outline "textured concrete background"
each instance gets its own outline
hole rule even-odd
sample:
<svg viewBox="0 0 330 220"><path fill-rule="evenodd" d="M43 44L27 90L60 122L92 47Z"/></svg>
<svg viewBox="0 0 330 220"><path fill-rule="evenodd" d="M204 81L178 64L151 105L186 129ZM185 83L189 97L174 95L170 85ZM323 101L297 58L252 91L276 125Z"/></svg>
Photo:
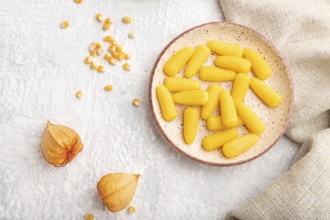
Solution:
<svg viewBox="0 0 330 220"><path fill-rule="evenodd" d="M138 1L128 0L86 0L82 5L77 5L71 0L33 0L29 1L11 0L0 0L0 135L0 219L82 219L85 213L93 213L97 219L222 219L226 212L240 205L263 190L288 168L297 148L287 145L289 140L284 138L265 155L247 164L233 167L210 167L193 162L179 155L166 144L156 130L151 119L147 99L147 89L150 72L154 62L162 49L172 38L187 29L206 22L223 20L218 0L142 0ZM112 67L106 64L106 73L102 75L91 71L83 62L89 43L93 41L100 41L105 34L94 17L99 11L114 19L114 25L109 32L134 56L131 60L132 71L124 72L120 66ZM80 134L85 148L73 162L62 168L56 168L46 163L42 156L40 142L47 120L72 127ZM104 210L96 189L96 183L103 175L110 172L136 172L142 175L132 204L137 208L136 214L128 216L126 211L114 214ZM122 25L121 18L126 15L133 17L133 25ZM59 23L64 20L69 20L71 25L67 30L59 29ZM142 105L138 108L132 107L131 102L136 96L142 100ZM85 96L78 101L73 94L78 90L82 90ZM113 85L113 90L110 94L103 91L103 87L109 83ZM133 41L127 38L127 32L135 31L136 37Z"/></svg>

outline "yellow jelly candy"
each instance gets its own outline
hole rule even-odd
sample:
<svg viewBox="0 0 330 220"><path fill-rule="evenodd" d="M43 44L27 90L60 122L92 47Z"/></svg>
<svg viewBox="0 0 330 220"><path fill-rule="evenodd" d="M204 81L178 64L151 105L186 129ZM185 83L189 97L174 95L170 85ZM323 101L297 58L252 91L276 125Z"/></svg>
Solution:
<svg viewBox="0 0 330 220"><path fill-rule="evenodd" d="M222 129L226 129L226 128L223 124L221 118L221 116L212 116L207 119L207 129L211 131L221 130Z"/></svg>
<svg viewBox="0 0 330 220"><path fill-rule="evenodd" d="M212 115L219 103L220 97L220 91L224 89L219 85L217 84L211 84L208 88L207 93L208 91L208 101L202 108L201 114L201 118L205 120L209 118Z"/></svg>
<svg viewBox="0 0 330 220"><path fill-rule="evenodd" d="M198 109L191 107L189 107L185 109L184 114L184 125L183 129L184 139L186 144L192 144L194 141L196 137L198 129L199 112Z"/></svg>
<svg viewBox="0 0 330 220"><path fill-rule="evenodd" d="M244 124L250 132L255 134L259 134L263 133L266 127L262 120L259 117L250 107L243 103L240 103L236 105L238 114L242 119Z"/></svg>
<svg viewBox="0 0 330 220"><path fill-rule="evenodd" d="M211 50L212 51L219 55L228 55L242 57L243 55L243 47L237 44L229 43L222 42L217 40L212 40L208 42L207 45Z"/></svg>
<svg viewBox="0 0 330 220"><path fill-rule="evenodd" d="M241 73L240 73L236 75L233 86L232 92L232 96L235 104L242 102L243 102L249 88L250 78L247 74Z"/></svg>
<svg viewBox="0 0 330 220"><path fill-rule="evenodd" d="M188 63L185 70L185 76L188 78L190 78L194 76L199 70L203 64L204 64L211 54L211 50L206 46L202 45L199 45L196 49Z"/></svg>
<svg viewBox="0 0 330 220"><path fill-rule="evenodd" d="M225 157L229 158L233 158L247 150L257 143L258 139L259 139L258 135L254 134L246 134L224 144L223 149L223 153Z"/></svg>
<svg viewBox="0 0 330 220"><path fill-rule="evenodd" d="M249 72L251 68L251 64L250 61L244 58L233 56L223 55L225 56L220 56L216 57L214 61L215 65L219 67L237 72L243 73L247 73Z"/></svg>
<svg viewBox="0 0 330 220"><path fill-rule="evenodd" d="M255 78L252 78L251 81L250 86L251 88L254 92L264 103L270 107L274 108L280 105L282 101L282 96L277 92L263 82Z"/></svg>
<svg viewBox="0 0 330 220"><path fill-rule="evenodd" d="M168 60L163 69L165 73L169 76L175 76L183 67L188 61L190 59L194 52L194 48L192 47L185 47L177 52Z"/></svg>
<svg viewBox="0 0 330 220"><path fill-rule="evenodd" d="M202 66L200 70L199 78L203 81L214 82L224 82L234 80L236 73L232 71L215 67L211 66Z"/></svg>
<svg viewBox="0 0 330 220"><path fill-rule="evenodd" d="M221 116L212 116L207 119L207 129L211 131L214 131L223 129L227 129L225 125L224 125L222 121ZM243 122L241 118L239 117L238 116L238 121L236 125L233 127L238 127L243 125Z"/></svg>
<svg viewBox="0 0 330 220"><path fill-rule="evenodd" d="M238 122L238 119L236 109L232 97L228 91L224 90L223 89L220 93L220 106L222 121L224 125L228 128L234 127Z"/></svg>
<svg viewBox="0 0 330 220"><path fill-rule="evenodd" d="M205 137L202 142L203 148L207 151L211 151L218 148L223 146L226 143L234 139L238 136L238 131L235 129L229 129Z"/></svg>
<svg viewBox="0 0 330 220"><path fill-rule="evenodd" d="M167 89L171 92L176 92L188 90L198 90L201 88L201 84L200 82L196 80L183 78L175 77L167 77L165 80L164 84Z"/></svg>
<svg viewBox="0 0 330 220"><path fill-rule="evenodd" d="M167 121L171 121L175 119L177 117L178 113L178 112L173 101L171 94L164 85L160 85L156 87L156 92L158 100L161 110L163 118Z"/></svg>
<svg viewBox="0 0 330 220"><path fill-rule="evenodd" d="M264 80L270 77L272 70L270 66L266 61L257 51L253 49L247 48L248 49L244 49L244 57L250 61L252 66L252 70L256 77L261 80Z"/></svg>
<svg viewBox="0 0 330 220"><path fill-rule="evenodd" d="M184 91L173 94L173 98L174 102L178 104L195 105L204 105L207 103L208 99L208 94L206 91L202 90L190 90L188 91Z"/></svg>

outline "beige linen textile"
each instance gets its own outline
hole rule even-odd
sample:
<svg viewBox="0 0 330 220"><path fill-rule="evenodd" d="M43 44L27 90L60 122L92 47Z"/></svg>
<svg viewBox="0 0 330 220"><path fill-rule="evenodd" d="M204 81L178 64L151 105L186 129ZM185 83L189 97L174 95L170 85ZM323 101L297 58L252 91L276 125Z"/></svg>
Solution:
<svg viewBox="0 0 330 220"><path fill-rule="evenodd" d="M291 167L288 172L275 181L267 190L238 209L232 211L227 214L226 219L242 219L240 220L265 219L273 220L292 219L296 220L303 219L310 219L326 220L330 219L330 162L329 157L330 149L329 145L330 141L330 128L317 133L310 139L303 144L294 163Z"/></svg>
<svg viewBox="0 0 330 220"><path fill-rule="evenodd" d="M286 134L295 142L304 143L293 166L267 190L244 206L230 213L227 218L236 217L242 219L330 219L330 137L330 129L322 130L329 127L330 91L330 0L283 0L279 1L245 0L219 0L227 21L243 24L256 30L273 42L287 62L294 81L295 102L293 116Z"/></svg>

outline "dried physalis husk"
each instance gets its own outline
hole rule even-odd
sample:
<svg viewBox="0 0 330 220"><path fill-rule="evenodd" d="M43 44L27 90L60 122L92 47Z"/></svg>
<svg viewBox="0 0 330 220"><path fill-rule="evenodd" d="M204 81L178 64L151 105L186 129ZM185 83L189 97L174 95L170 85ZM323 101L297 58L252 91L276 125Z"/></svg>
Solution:
<svg viewBox="0 0 330 220"><path fill-rule="evenodd" d="M136 174L118 173L111 173L113 174L108 174L102 177L98 183L97 188L102 199L107 208L111 211L116 212L120 211L126 207L131 201L135 193L138 180L140 175Z"/></svg>
<svg viewBox="0 0 330 220"><path fill-rule="evenodd" d="M60 125L55 125L49 122L48 122L43 136L42 143L42 148L43 154L46 160L51 164L55 166L63 166L72 161L73 159L83 148L79 135L72 129L68 127Z"/></svg>

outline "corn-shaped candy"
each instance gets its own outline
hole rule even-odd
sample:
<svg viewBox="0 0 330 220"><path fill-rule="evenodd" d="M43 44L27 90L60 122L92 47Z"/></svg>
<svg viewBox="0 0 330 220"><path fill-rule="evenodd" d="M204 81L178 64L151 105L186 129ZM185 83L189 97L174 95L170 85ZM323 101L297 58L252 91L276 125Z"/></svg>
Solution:
<svg viewBox="0 0 330 220"><path fill-rule="evenodd" d="M277 92L263 82L255 78L252 78L251 80L250 87L261 100L270 107L274 108L280 105L282 101L282 96Z"/></svg>
<svg viewBox="0 0 330 220"><path fill-rule="evenodd" d="M238 136L238 131L235 129L228 129L205 137L202 142L203 148L207 151L211 151L218 148L223 146L226 143L234 139Z"/></svg>
<svg viewBox="0 0 330 220"><path fill-rule="evenodd" d="M220 92L223 88L220 85L216 84L211 84L208 88L207 93L208 91L208 101L202 108L201 114L201 118L205 120L209 118L212 115L219 103L220 97Z"/></svg>
<svg viewBox="0 0 330 220"><path fill-rule="evenodd" d="M265 60L257 51L253 49L247 48L248 49L244 49L244 57L250 61L252 66L252 70L256 77L260 79L260 80L264 80L270 77L272 70L270 66Z"/></svg>
<svg viewBox="0 0 330 220"><path fill-rule="evenodd" d="M171 121L175 119L177 117L178 113L178 112L174 103L172 97L170 93L164 85L160 85L156 87L156 92L158 100L161 110L163 118L167 121Z"/></svg>
<svg viewBox="0 0 330 220"><path fill-rule="evenodd" d="M258 135L252 134L247 134L242 136L241 136L236 139L233 140L224 144L223 149L223 153L225 157L230 158L236 157L238 155L249 149L251 147L256 144L259 138Z"/></svg>
<svg viewBox="0 0 330 220"><path fill-rule="evenodd" d="M194 52L194 48L192 47L185 47L177 52L168 60L163 69L165 73L169 76L175 76L183 67L188 61L191 57Z"/></svg>
<svg viewBox="0 0 330 220"><path fill-rule="evenodd" d="M198 90L201 88L201 84L200 82L196 80L183 78L175 77L167 77L165 80L164 84L167 89L171 92L176 92L188 90Z"/></svg>
<svg viewBox="0 0 330 220"><path fill-rule="evenodd" d="M186 144L192 144L194 141L196 137L198 129L199 112L198 109L190 107L189 107L185 109L184 114L184 124L183 131L184 139Z"/></svg>
<svg viewBox="0 0 330 220"><path fill-rule="evenodd" d="M230 81L234 79L236 74L234 71L223 69L211 66L202 66L200 70L199 78L203 81L214 82L223 82Z"/></svg>
<svg viewBox="0 0 330 220"><path fill-rule="evenodd" d="M224 55L226 56L220 56L216 57L214 61L215 65L219 67L237 72L243 73L247 73L249 72L251 68L251 64L249 60L239 57Z"/></svg>
<svg viewBox="0 0 330 220"><path fill-rule="evenodd" d="M250 132L255 134L259 134L263 133L266 127L265 126L265 125L256 113L248 106L243 103L240 103L236 105L238 114L242 119L244 124Z"/></svg>
<svg viewBox="0 0 330 220"><path fill-rule="evenodd" d="M187 91L184 91L173 94L173 96L172 96L175 103L179 104L194 105L204 105L207 103L208 99L208 94L206 91L202 90L191 90Z"/></svg>
<svg viewBox="0 0 330 220"><path fill-rule="evenodd" d="M243 47L237 44L227 43L216 40L212 40L208 42L207 45L211 50L212 51L219 55L228 55L242 57L243 55Z"/></svg>
<svg viewBox="0 0 330 220"><path fill-rule="evenodd" d="M211 53L210 49L206 46L202 45L199 45L196 49L188 63L185 70L185 75L187 78L191 78L192 77L199 71L200 67L204 64L211 54Z"/></svg>
<svg viewBox="0 0 330 220"><path fill-rule="evenodd" d="M221 118L221 116L211 116L211 117L207 119L207 129L211 131L222 130L222 129L226 129L226 128L223 124Z"/></svg>
<svg viewBox="0 0 330 220"><path fill-rule="evenodd" d="M228 129L224 126L222 121L221 116L212 116L207 119L207 129L211 131L214 131L224 129ZM239 117L238 116L238 121L236 125L233 127L238 127L243 125L243 122L241 118Z"/></svg>
<svg viewBox="0 0 330 220"><path fill-rule="evenodd" d="M234 102L229 92L225 90L222 90L220 93L220 106L222 121L224 125L228 128L234 127L238 122L238 118Z"/></svg>
<svg viewBox="0 0 330 220"><path fill-rule="evenodd" d="M236 75L233 85L232 93L232 97L234 101L235 104L240 103L238 102L243 102L249 88L250 78L247 74L241 73L240 73Z"/></svg>

